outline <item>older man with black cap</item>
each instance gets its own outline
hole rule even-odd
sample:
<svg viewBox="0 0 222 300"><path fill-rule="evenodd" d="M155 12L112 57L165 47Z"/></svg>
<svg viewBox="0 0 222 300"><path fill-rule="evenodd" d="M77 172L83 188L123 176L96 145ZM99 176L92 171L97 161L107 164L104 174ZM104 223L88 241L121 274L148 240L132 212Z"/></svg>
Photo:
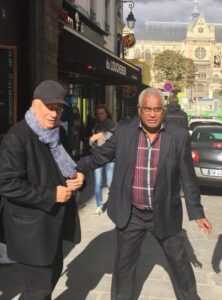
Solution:
<svg viewBox="0 0 222 300"><path fill-rule="evenodd" d="M26 113L23 120L12 127L1 143L0 152L1 167L0 172L0 193L3 203L1 213L4 237L7 247L7 252L10 259L17 263L13 266L18 268L20 275L24 282L24 288L20 299L27 300L49 300L61 273L63 264L62 249L62 239L74 240L75 233L79 233L78 238L80 238L79 224L73 192L80 188L84 179L82 174L76 172L76 165L64 148L60 140L59 122L66 92L62 85L56 81L47 80L40 83L34 90L32 105Z"/></svg>

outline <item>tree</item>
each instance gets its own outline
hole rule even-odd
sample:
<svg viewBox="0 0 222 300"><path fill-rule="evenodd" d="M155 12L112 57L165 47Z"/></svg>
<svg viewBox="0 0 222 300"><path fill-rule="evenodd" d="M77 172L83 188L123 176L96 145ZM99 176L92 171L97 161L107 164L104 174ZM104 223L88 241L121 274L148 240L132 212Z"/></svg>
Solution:
<svg viewBox="0 0 222 300"><path fill-rule="evenodd" d="M149 85L150 81L151 81L151 69L150 64L148 64L145 60L141 59L128 59L127 61L141 68L142 72L142 81L144 84Z"/></svg>
<svg viewBox="0 0 222 300"><path fill-rule="evenodd" d="M175 90L180 90L185 87L192 87L195 77L195 67L192 59L187 58L178 52L170 50L166 50L156 55L154 63L154 67L155 79L159 82L163 82L167 80L171 81L173 85Z"/></svg>

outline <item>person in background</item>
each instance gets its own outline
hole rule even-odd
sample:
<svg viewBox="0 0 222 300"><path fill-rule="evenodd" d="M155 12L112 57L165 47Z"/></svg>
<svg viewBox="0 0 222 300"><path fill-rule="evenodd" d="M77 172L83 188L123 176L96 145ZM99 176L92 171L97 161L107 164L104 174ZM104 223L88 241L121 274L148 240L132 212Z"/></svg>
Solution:
<svg viewBox="0 0 222 300"><path fill-rule="evenodd" d="M70 103L65 103L63 111L61 117L61 121L62 128L65 130L62 130L62 136L65 135L64 139L67 143L66 147L71 154L72 152L72 155L75 160L79 160L81 153L81 144L83 143L84 135L84 126L82 122L79 110L77 106L72 107Z"/></svg>
<svg viewBox="0 0 222 300"><path fill-rule="evenodd" d="M182 181L189 220L194 220L199 228L207 233L211 232L212 227L206 218L200 200L200 192L197 184L192 161L189 134L187 130L180 128L171 131L164 128L164 105L162 97L158 89L148 88L141 92L138 101L138 118L118 124L112 136L101 146L93 149L91 155L80 160L77 165L78 171L85 174L89 171L109 162L115 159L114 173L109 195L108 208L108 214L116 226L116 234L117 244L112 282L111 300L137 300L136 287L137 264L142 244L147 233L151 234L159 244L166 256L176 284L178 300L200 300L196 288L194 273L186 253L182 228L182 216L183 212L180 194L180 184Z"/></svg>
<svg viewBox="0 0 222 300"><path fill-rule="evenodd" d="M103 145L106 141L108 139L112 136L115 125L108 110L105 105L101 104L96 107L95 112L96 121L93 129L93 133L89 140L92 147L99 147ZM103 211L102 207L103 207L102 191L103 177L104 171L106 175L106 184L109 189L111 184L113 174L114 162L107 162L104 166L97 168L94 172L94 186L96 202L96 212L99 216Z"/></svg>
<svg viewBox="0 0 222 300"><path fill-rule="evenodd" d="M177 99L176 96L173 96L170 100L169 104L167 106L165 118L165 127L169 129L179 128L183 128L188 130L188 118L186 112L184 112L181 108L180 104L179 104Z"/></svg>
<svg viewBox="0 0 222 300"><path fill-rule="evenodd" d="M180 105L177 100L176 95L173 95L170 99L170 101L168 105L167 106L165 117L165 126L167 130L177 130L177 128L182 128L186 130L188 130L188 118L186 112L185 112L182 110ZM181 196L184 196L183 189L181 186Z"/></svg>
<svg viewBox="0 0 222 300"><path fill-rule="evenodd" d="M18 273L24 282L21 300L51 300L51 294L60 276L63 265L62 240L66 239L79 242L80 238L80 231L74 192L83 185L84 176L76 171L76 165L63 146L60 139L60 119L63 107L66 91L59 82L51 80L44 80L34 89L32 105L25 115L25 118L10 129L0 145L0 159L1 163L0 174L0 195L2 199L1 213L2 227L0 231L4 233L4 240L7 246L7 254L10 259L16 262Z"/></svg>

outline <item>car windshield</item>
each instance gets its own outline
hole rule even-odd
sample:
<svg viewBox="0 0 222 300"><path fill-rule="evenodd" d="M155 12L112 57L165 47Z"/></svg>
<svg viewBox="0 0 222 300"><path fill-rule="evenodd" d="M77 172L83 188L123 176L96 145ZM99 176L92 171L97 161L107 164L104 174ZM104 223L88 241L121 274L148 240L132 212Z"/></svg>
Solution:
<svg viewBox="0 0 222 300"><path fill-rule="evenodd" d="M204 143L213 142L222 142L222 128L203 128L205 127L197 129L193 132L192 138L192 142L200 142Z"/></svg>

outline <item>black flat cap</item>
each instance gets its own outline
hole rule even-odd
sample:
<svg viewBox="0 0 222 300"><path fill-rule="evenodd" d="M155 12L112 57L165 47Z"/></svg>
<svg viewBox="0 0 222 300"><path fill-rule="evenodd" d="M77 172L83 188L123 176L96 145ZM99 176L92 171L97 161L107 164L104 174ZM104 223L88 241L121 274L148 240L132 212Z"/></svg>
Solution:
<svg viewBox="0 0 222 300"><path fill-rule="evenodd" d="M47 104L52 103L60 103L64 104L64 99L67 93L63 86L58 82L53 80L44 80L46 81L42 81L39 85L37 85L33 93L33 99L39 99L43 101L43 102Z"/></svg>

